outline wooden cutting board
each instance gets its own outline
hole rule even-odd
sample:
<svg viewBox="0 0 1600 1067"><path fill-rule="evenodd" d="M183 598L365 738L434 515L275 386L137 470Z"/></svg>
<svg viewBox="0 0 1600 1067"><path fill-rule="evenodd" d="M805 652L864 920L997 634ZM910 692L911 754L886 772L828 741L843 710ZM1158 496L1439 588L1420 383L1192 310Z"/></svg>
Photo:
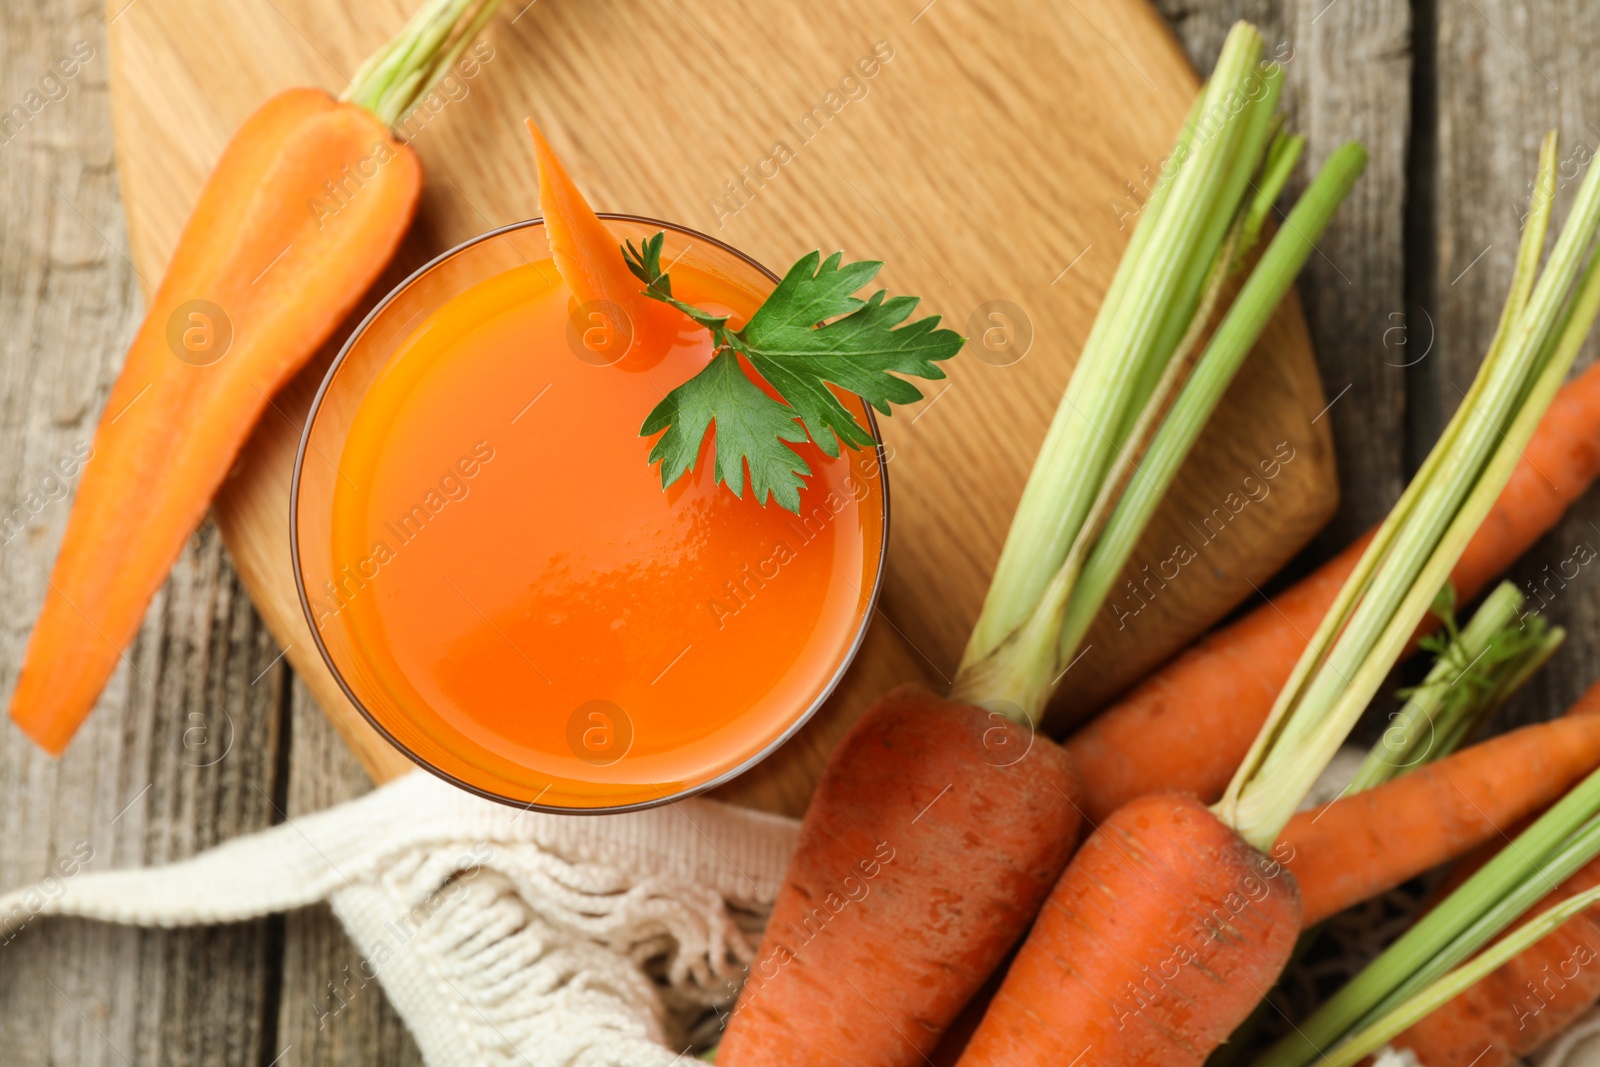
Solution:
<svg viewBox="0 0 1600 1067"><path fill-rule="evenodd" d="M1144 0L1079 0L1066 4L957 0L665 0L506 0L466 70L403 125L428 174L416 227L373 300L425 259L483 230L536 214L535 173L521 118L534 116L599 209L648 214L707 231L779 269L813 247L887 261L880 279L975 338L943 386L885 423L894 504L884 601L859 659L828 706L777 755L722 791L724 796L775 811L802 811L826 752L875 695L904 679L942 686L957 662L1031 461L1130 232L1144 183L1159 168L1198 84L1166 26ZM1065 686L1056 724L1115 693L1231 609L1282 565L1334 511L1337 490L1323 397L1297 301L1290 298L1236 382L1129 568L1134 585L1118 591ZM340 92L363 58L403 25L411 0L108 0L112 87L119 164L133 258L147 282L160 277L190 205L232 130L273 91L305 83ZM411 769L355 712L318 657L297 603L288 554L288 484L298 432L336 342L266 412L213 510L245 584L292 663L376 780ZM1183 544L1197 553L1171 580L1173 551Z"/></svg>

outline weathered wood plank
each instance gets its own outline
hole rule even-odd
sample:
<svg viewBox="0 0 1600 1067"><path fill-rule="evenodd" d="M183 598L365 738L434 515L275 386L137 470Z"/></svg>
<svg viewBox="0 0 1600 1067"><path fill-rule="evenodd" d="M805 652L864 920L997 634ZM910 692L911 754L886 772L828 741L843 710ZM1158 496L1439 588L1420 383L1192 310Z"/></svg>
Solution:
<svg viewBox="0 0 1600 1067"><path fill-rule="evenodd" d="M373 1064L400 1067L423 1063L419 1049L363 961L358 947L348 938L326 904L294 912L286 918L281 995L278 1011L279 1046L294 1049L294 1063L337 1067ZM289 755L291 769L287 805L290 817L320 810L363 794L371 788L359 762L298 679L293 686Z"/></svg>
<svg viewBox="0 0 1600 1067"><path fill-rule="evenodd" d="M1551 127L1562 135L1555 219L1562 220L1600 142L1600 83L1594 79L1592 58L1600 46L1600 8L1583 0L1547 0L1534 10L1515 0L1440 0L1437 13L1438 164L1432 192L1438 254L1430 299L1439 334L1433 355L1424 365L1435 404L1445 415L1456 408L1489 341L1508 285L1541 137ZM1596 658L1600 651L1600 569L1591 562L1600 543L1600 498L1591 492L1510 574L1569 634L1567 645L1502 716L1504 725L1548 717L1568 704L1597 679ZM1595 357L1592 339L1579 364Z"/></svg>
<svg viewBox="0 0 1600 1067"><path fill-rule="evenodd" d="M1333 425L1341 491L1341 509L1301 561L1320 559L1383 517L1406 483L1407 385L1416 324L1408 322L1406 295L1406 217L1411 86L1410 5L1381 0L1158 0L1192 59L1202 71L1212 66L1230 24L1243 17L1261 26L1270 53L1286 68L1284 104L1291 127L1309 138L1300 180L1339 143L1358 138L1370 151L1368 169L1341 209L1302 274L1299 285ZM1334 959L1348 946L1335 935L1324 939L1312 959L1291 968L1273 999L1281 1010L1300 1015L1333 990L1328 975L1345 973ZM1260 1020L1257 1041L1275 1038L1286 1025L1278 1012L1265 1012ZM1361 915L1372 922L1383 910L1374 904Z"/></svg>
<svg viewBox="0 0 1600 1067"><path fill-rule="evenodd" d="M1379 0L1157 0L1197 69L1210 70L1231 23L1244 18L1262 27L1267 53L1282 62L1286 75L1284 101L1291 128L1309 137L1303 176L1344 140L1359 139L1372 156L1364 175L1338 213L1298 282L1330 408L1341 487L1341 508L1313 549L1324 552L1341 546L1383 516L1404 487L1407 350L1404 242L1411 65L1409 5Z"/></svg>
<svg viewBox="0 0 1600 1067"><path fill-rule="evenodd" d="M9 693L67 514L66 497L139 311L136 276L127 256L112 149L102 9L94 0L59 0L43 5L7 4L0 14L0 105L11 125L0 127L0 392L0 521L0 599L6 624L0 635L0 690ZM70 893L77 870L165 862L269 823L284 669L235 578L215 530L207 528L190 543L98 709L60 763L45 757L7 723L0 737L0 890L55 875L55 892ZM144 931L73 921L29 922L26 913L6 917L0 960L0 1045L9 1064L261 1064L270 1033L262 1006L278 953L271 921L210 930Z"/></svg>

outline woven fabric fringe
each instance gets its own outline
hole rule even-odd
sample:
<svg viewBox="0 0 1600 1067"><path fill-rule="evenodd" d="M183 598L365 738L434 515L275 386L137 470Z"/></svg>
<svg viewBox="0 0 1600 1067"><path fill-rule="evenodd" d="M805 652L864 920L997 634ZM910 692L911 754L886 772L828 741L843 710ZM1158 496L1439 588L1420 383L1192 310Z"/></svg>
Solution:
<svg viewBox="0 0 1600 1067"><path fill-rule="evenodd" d="M22 890L0 897L0 920L13 930L41 915L70 915L134 925L176 926L238 921L327 900L361 952L358 980L379 979L432 1067L667 1067L690 1042L709 1034L732 1001L793 851L798 823L700 799L614 817L549 815L488 803L419 771L345 805L242 837L180 863L158 868L79 873L60 891ZM327 986L327 1011L343 1010L338 981Z"/></svg>

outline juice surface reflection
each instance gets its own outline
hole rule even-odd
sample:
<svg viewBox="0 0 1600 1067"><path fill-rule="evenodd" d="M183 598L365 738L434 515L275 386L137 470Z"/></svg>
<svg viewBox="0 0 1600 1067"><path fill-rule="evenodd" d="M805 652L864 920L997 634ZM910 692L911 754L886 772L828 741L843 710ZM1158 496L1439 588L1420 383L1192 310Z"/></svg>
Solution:
<svg viewBox="0 0 1600 1067"><path fill-rule="evenodd" d="M799 448L814 472L797 515L737 497L711 479L711 458L704 449L696 472L664 492L637 431L649 410L710 358L709 335L686 321L676 340L607 366L569 323L570 295L547 260L492 277L440 307L393 355L352 418L333 501L332 590L310 591L318 627L344 627L358 662L340 667L363 706L406 748L454 778L501 796L572 808L654 801L735 769L777 739L825 691L856 638L878 565L882 527L878 457L869 451L830 459L809 443ZM674 291L683 299L743 321L764 296L682 264L673 269Z"/></svg>

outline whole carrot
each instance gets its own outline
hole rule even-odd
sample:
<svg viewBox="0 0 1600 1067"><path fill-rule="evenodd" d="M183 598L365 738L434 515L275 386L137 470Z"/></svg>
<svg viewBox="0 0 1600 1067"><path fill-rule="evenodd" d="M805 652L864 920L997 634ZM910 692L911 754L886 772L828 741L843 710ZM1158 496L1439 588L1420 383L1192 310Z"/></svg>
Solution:
<svg viewBox="0 0 1600 1067"><path fill-rule="evenodd" d="M1200 640L1064 741L1084 779L1084 815L1096 822L1133 797L1160 790L1192 791L1205 800L1216 800L1243 758L1281 686L1372 537L1370 532L1290 589L1226 627ZM1490 514L1467 547L1451 576L1461 599L1468 600L1547 532L1600 474L1600 364L1594 364L1564 386L1547 413Z"/></svg>
<svg viewBox="0 0 1600 1067"><path fill-rule="evenodd" d="M1234 1004L1243 997L1257 999L1272 986L1300 931L1300 901L1292 875L1245 843L1192 796L1158 795L1139 799L1118 810L1090 836L1050 898L960 1062L966 1064L1096 1063L1169 1064L1176 1049L1198 1064L1236 1025Z"/></svg>
<svg viewBox="0 0 1600 1067"><path fill-rule="evenodd" d="M141 623L145 610L273 394L324 344L387 265L413 218L422 182L420 160L389 129L450 65L499 0L429 0L415 20L359 74L345 101L311 88L290 89L268 100L239 127L202 190L108 399L93 445L96 461L85 468L39 618L33 629L9 711L17 725L47 751L59 755L95 702Z"/></svg>
<svg viewBox="0 0 1600 1067"><path fill-rule="evenodd" d="M1306 925L1314 924L1492 840L1498 840L1504 830L1554 801L1600 764L1600 684L1588 690L1563 718L1514 730L1465 749L1374 788L1296 815L1279 837L1274 852L1294 874L1300 886Z"/></svg>
<svg viewBox="0 0 1600 1067"><path fill-rule="evenodd" d="M966 704L945 701L914 687L901 687L876 703L835 750L818 784L790 868L757 957L717 1053L721 1065L792 1064L800 1047L808 1065L922 1063L946 1026L1021 937L1077 843L1076 776L1064 751L1024 727Z"/></svg>

